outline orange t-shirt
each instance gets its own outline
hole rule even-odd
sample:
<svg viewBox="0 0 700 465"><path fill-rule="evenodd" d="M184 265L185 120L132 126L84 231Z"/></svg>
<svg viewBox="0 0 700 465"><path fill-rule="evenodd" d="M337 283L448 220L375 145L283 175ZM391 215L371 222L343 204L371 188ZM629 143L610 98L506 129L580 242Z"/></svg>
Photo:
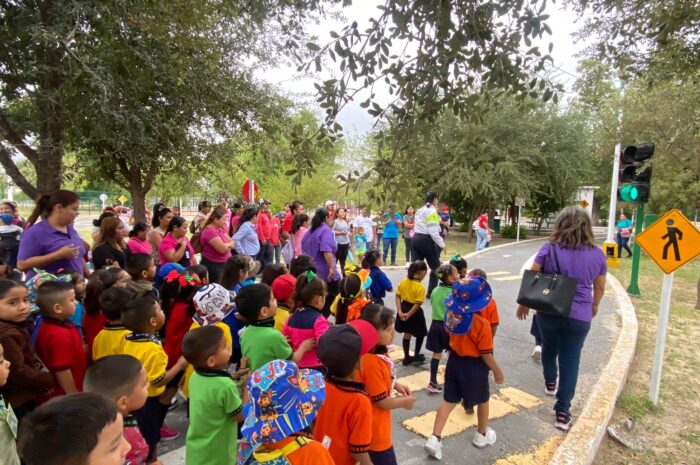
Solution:
<svg viewBox="0 0 700 465"><path fill-rule="evenodd" d="M450 341L450 346L457 355L464 357L472 357L477 358L485 354L489 354L493 352L493 340L490 322L477 313L474 313L472 323L469 332L463 335L449 335Z"/></svg>
<svg viewBox="0 0 700 465"><path fill-rule="evenodd" d="M362 356L361 364L362 368L358 374L357 379L365 384L365 389L372 403L372 434L370 450L376 452L381 452L389 449L392 445L391 430L391 414L390 410L379 407L376 403L391 396L391 391L393 382L392 375L392 371L388 361L377 355L369 353Z"/></svg>
<svg viewBox="0 0 700 465"><path fill-rule="evenodd" d="M335 465L329 453L319 442L311 440L285 457L291 465ZM270 444L264 444L261 448L267 451L273 451L282 449L296 439L296 436L290 436L276 443ZM251 463L256 464L265 462L259 462L254 459Z"/></svg>
<svg viewBox="0 0 700 465"><path fill-rule="evenodd" d="M313 435L319 441L328 449L335 465L354 465L356 461L352 460L352 453L365 453L369 451L372 437L372 406L362 383L326 378L326 398L317 415Z"/></svg>
<svg viewBox="0 0 700 465"><path fill-rule="evenodd" d="M498 308L495 299L492 298L488 305L483 309L479 312L482 317L488 321L489 321L492 328L499 325L500 321L499 317Z"/></svg>

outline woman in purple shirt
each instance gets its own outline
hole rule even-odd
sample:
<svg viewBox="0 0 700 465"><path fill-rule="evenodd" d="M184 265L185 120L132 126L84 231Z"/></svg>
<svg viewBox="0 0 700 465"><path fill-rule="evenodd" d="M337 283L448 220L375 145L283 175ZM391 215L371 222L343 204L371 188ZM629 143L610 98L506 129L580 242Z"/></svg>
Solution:
<svg viewBox="0 0 700 465"><path fill-rule="evenodd" d="M593 318L597 315L600 302L604 294L607 270L606 257L595 242L590 217L581 207L572 206L564 208L557 217L552 235L539 251L534 260L532 270L553 273L558 272L550 251L551 246L556 252L561 274L578 280L569 318L538 312L537 318L542 340L542 361L545 384L545 393L557 397L554 409L556 413L555 427L567 431L571 424L570 405L575 393L578 375L581 352ZM521 305L517 308L517 317L522 320L527 317L529 309ZM557 370L559 381L557 389Z"/></svg>
<svg viewBox="0 0 700 465"><path fill-rule="evenodd" d="M85 275L87 270L84 258L86 248L83 240L74 228L73 224L79 213L79 207L80 199L76 193L65 190L58 190L38 198L33 212L27 220L28 228L21 237L18 254L18 268L26 273L27 280L35 275L34 268L42 269L54 274L62 270L73 270ZM35 222L41 217L41 222Z"/></svg>
<svg viewBox="0 0 700 465"><path fill-rule="evenodd" d="M314 216L311 221L311 227L302 239L302 252L312 258L315 267L317 271L317 276L327 284L327 293L323 313L326 318L330 315L330 306L338 293L338 288L341 277L336 266L336 254L338 247L331 226L334 222L329 216L329 212L324 208L318 208Z"/></svg>

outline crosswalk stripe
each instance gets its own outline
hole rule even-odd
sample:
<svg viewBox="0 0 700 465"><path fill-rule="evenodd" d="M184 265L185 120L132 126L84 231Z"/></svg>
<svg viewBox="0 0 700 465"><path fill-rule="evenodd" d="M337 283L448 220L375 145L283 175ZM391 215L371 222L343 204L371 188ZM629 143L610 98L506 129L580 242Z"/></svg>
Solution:
<svg viewBox="0 0 700 465"><path fill-rule="evenodd" d="M517 412L522 408L528 409L540 405L542 401L538 398L516 388L502 388L499 393L492 395L489 404L489 415L491 419L503 417ZM467 414L459 404L449 417L442 434L443 438L461 433L478 424L476 414ZM408 430L425 437L429 437L432 433L434 421L437 411L431 411L423 415L407 419L401 424Z"/></svg>
<svg viewBox="0 0 700 465"><path fill-rule="evenodd" d="M510 274L512 273L508 271L489 271L487 274L487 276L501 275L505 275Z"/></svg>
<svg viewBox="0 0 700 465"><path fill-rule="evenodd" d="M496 461L494 465L527 465L547 463L551 460L557 447L560 445L564 438L564 436L558 435L550 438L545 441L534 450L525 453L517 454L512 454Z"/></svg>
<svg viewBox="0 0 700 465"><path fill-rule="evenodd" d="M496 281L507 281L520 280L523 278L519 275L515 275L517 276L511 276L496 278L493 279Z"/></svg>
<svg viewBox="0 0 700 465"><path fill-rule="evenodd" d="M397 382L406 386L414 392L426 389L430 379L430 375L429 371L423 370L417 373L397 379ZM437 379L439 384L444 384L444 378L445 366L441 365L438 369L438 374Z"/></svg>

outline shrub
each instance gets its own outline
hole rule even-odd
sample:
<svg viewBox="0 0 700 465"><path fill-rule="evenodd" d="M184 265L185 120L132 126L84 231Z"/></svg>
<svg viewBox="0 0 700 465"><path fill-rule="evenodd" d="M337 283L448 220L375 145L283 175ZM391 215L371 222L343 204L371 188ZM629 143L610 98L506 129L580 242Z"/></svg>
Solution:
<svg viewBox="0 0 700 465"><path fill-rule="evenodd" d="M516 231L517 226L513 225L501 226L500 233L504 238L515 239L517 235L517 229ZM526 227L520 225L520 239L527 238L529 231Z"/></svg>

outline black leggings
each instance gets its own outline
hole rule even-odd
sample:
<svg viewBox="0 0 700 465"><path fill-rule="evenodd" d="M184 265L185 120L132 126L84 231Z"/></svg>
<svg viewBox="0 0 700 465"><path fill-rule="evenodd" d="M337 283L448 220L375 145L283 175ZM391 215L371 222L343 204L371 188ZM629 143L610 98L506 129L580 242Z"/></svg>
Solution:
<svg viewBox="0 0 700 465"><path fill-rule="evenodd" d="M404 237L405 249L405 254L406 262L411 262L412 260L412 241L413 239L409 237L409 238Z"/></svg>
<svg viewBox="0 0 700 465"><path fill-rule="evenodd" d="M415 234L412 241L412 258L414 261L419 260L425 260L430 268L430 274L429 285L427 295L430 296L434 288L437 287L438 281L436 272L440 265L439 250L437 246L430 235L426 234Z"/></svg>
<svg viewBox="0 0 700 465"><path fill-rule="evenodd" d="M347 244L338 244L336 255L336 260L340 263L341 269L341 275L343 275L350 245L349 243Z"/></svg>

